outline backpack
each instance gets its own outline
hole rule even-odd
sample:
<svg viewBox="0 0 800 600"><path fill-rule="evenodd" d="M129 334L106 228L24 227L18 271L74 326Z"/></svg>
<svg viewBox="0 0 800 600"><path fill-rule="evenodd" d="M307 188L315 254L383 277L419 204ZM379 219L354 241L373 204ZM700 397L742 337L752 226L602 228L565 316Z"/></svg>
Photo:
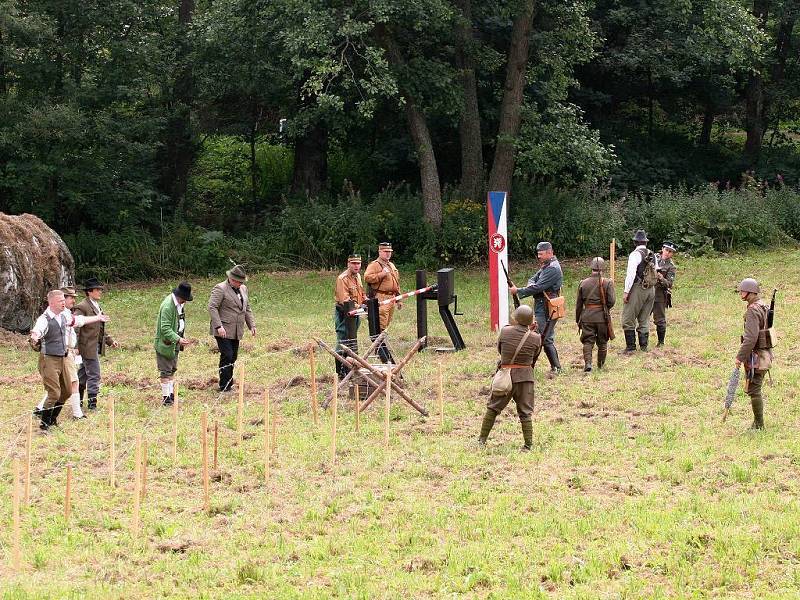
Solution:
<svg viewBox="0 0 800 600"><path fill-rule="evenodd" d="M657 273L655 265L655 255L650 249L645 249L645 252L639 251L642 256L642 260L637 267L636 279L641 282L641 286L644 290L653 287L657 281Z"/></svg>

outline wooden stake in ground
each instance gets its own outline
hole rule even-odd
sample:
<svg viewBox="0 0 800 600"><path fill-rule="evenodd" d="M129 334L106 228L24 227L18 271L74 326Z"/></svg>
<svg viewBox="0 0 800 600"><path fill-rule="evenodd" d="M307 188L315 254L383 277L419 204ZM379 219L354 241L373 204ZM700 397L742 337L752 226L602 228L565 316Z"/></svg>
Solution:
<svg viewBox="0 0 800 600"><path fill-rule="evenodd" d="M270 472L270 456L271 452L270 443L270 403L269 390L265 388L263 396L263 404L264 414L263 418L264 424L264 462L265 484L269 481L271 473Z"/></svg>
<svg viewBox="0 0 800 600"><path fill-rule="evenodd" d="M207 513L210 509L209 482L208 457L207 436L207 411L203 411L201 415L201 436L202 458L202 473L204 500L204 509Z"/></svg>
<svg viewBox="0 0 800 600"><path fill-rule="evenodd" d="M390 413L391 393L392 387L391 383L392 379L392 371L391 366L387 365L385 396L385 411L384 444L387 449L389 447L390 431Z"/></svg>
<svg viewBox="0 0 800 600"><path fill-rule="evenodd" d="M214 424L213 445L213 469L216 471L218 468L218 423L216 420Z"/></svg>
<svg viewBox="0 0 800 600"><path fill-rule="evenodd" d="M239 371L238 397L237 414L237 434L240 445L243 440L243 416L244 398L245 376L245 365L242 361Z"/></svg>
<svg viewBox="0 0 800 600"><path fill-rule="evenodd" d="M611 240L609 256L610 262L610 277L613 284L615 276L615 260L616 246L616 242L615 238Z"/></svg>
<svg viewBox="0 0 800 600"><path fill-rule="evenodd" d="M20 479L20 463L19 459L15 457L12 464L13 474L12 503L13 532L12 533L12 568L18 572L21 570L21 553L20 546L21 534L20 511L21 498Z"/></svg>
<svg viewBox="0 0 800 600"><path fill-rule="evenodd" d="M357 434L360 430L360 388L357 383L355 386L355 429Z"/></svg>
<svg viewBox="0 0 800 600"><path fill-rule="evenodd" d="M276 454L277 444L277 430L278 416L277 411L271 414L271 441L270 456L274 456Z"/></svg>
<svg viewBox="0 0 800 600"><path fill-rule="evenodd" d="M33 414L29 416L26 446L26 460L25 473L24 496L24 501L27 507L30 505L30 494L31 472L32 434L33 436Z"/></svg>
<svg viewBox="0 0 800 600"><path fill-rule="evenodd" d="M116 483L115 478L116 447L115 440L115 399L112 395L110 399L109 410L109 424L110 446L110 456L109 469L110 485L113 489Z"/></svg>
<svg viewBox="0 0 800 600"><path fill-rule="evenodd" d="M143 502L146 495L148 464L148 444L146 439L143 439L142 452L142 458L141 489L141 498Z"/></svg>
<svg viewBox="0 0 800 600"><path fill-rule="evenodd" d="M437 389L437 403L439 414L439 422L441 428L444 424L443 405L443 371L442 362L440 358L437 362L437 378L438 382Z"/></svg>
<svg viewBox="0 0 800 600"><path fill-rule="evenodd" d="M310 344L309 349L310 373L311 399L313 422L315 426L318 426L318 413L317 392L316 371L315 348L313 344Z"/></svg>
<svg viewBox="0 0 800 600"><path fill-rule="evenodd" d="M131 534L138 535L140 527L141 483L142 471L141 473L142 455L142 434L136 434L134 476L134 485L133 512L131 526Z"/></svg>
<svg viewBox="0 0 800 600"><path fill-rule="evenodd" d="M331 463L332 465L336 463L337 422L338 412L338 386L339 380L338 375L334 375L332 402L331 442Z"/></svg>
<svg viewBox="0 0 800 600"><path fill-rule="evenodd" d="M71 514L71 499L72 477L72 466L67 464L66 477L65 493L64 508L64 516L67 526L69 525Z"/></svg>
<svg viewBox="0 0 800 600"><path fill-rule="evenodd" d="M178 430L178 406L179 402L178 385L178 381L173 381L173 397L172 416L173 434L172 457L173 463L176 464L177 462Z"/></svg>

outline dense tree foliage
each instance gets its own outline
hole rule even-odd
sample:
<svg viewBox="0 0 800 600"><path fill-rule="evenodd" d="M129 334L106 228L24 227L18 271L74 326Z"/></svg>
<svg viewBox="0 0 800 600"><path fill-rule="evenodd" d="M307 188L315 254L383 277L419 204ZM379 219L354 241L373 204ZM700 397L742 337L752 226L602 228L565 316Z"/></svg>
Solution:
<svg viewBox="0 0 800 600"><path fill-rule="evenodd" d="M421 198L419 218L432 233L443 227L448 199L479 202L487 189L592 186L645 196L664 186L702 187L713 181L721 188L741 186L743 175L794 186L800 178L797 138L800 133L800 1L791 0L335 0L0 0L0 211L38 213L61 232L139 230L146 236L162 230L165 221L229 232L258 231L305 197L333 205L341 199L373 198L396 185L409 185Z"/></svg>

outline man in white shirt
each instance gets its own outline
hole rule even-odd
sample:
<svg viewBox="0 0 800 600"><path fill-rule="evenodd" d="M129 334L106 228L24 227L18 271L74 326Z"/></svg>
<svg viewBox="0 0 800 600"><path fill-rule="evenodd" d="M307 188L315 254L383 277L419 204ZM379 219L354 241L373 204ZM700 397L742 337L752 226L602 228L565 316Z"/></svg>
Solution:
<svg viewBox="0 0 800 600"><path fill-rule="evenodd" d="M69 362L73 361L69 350L74 347L74 329L88 324L100 322L104 323L110 320L107 315L98 315L90 317L74 315L67 309L64 292L60 290L52 290L47 294L48 308L37 319L30 333L30 342L39 353L39 362L38 369L48 396L41 409L34 411L40 416L41 422L40 428L45 431L57 422L57 418L65 402L72 394L72 385Z"/></svg>
<svg viewBox="0 0 800 600"><path fill-rule="evenodd" d="M648 261L652 261L652 253L647 247L648 239L645 230L638 230L632 238L636 245L628 259L624 288L622 326L625 335L626 345L625 354L630 354L636 351L636 343L637 331L639 344L642 351L647 351L649 332L649 320L655 297L655 289L645 281L645 271Z"/></svg>

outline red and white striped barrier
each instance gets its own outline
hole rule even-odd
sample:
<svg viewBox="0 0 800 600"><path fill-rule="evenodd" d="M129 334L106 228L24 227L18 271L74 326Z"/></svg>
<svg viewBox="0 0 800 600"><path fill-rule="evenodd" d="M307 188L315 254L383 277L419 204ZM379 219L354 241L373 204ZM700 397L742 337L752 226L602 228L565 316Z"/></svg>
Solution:
<svg viewBox="0 0 800 600"><path fill-rule="evenodd" d="M377 305L385 305L397 302L407 298L421 294L439 287L436 285L426 287L404 293L397 296L380 301ZM362 316L368 313L362 308L352 310L347 314L350 316Z"/></svg>

